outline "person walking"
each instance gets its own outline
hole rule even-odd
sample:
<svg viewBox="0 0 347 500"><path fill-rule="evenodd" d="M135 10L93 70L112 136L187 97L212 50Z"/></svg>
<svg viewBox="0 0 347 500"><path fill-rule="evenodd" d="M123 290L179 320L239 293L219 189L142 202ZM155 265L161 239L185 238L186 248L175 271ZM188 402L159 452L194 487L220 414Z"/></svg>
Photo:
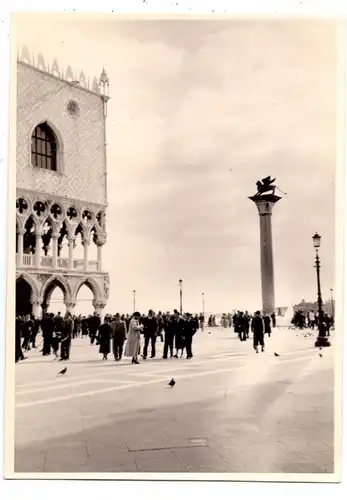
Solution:
<svg viewBox="0 0 347 500"><path fill-rule="evenodd" d="M164 340L163 333L162 334L164 324L164 320L161 311L159 311L159 312L156 319L157 319L157 323L158 327L157 328L157 332L156 336L161 338L161 342L165 341Z"/></svg>
<svg viewBox="0 0 347 500"><path fill-rule="evenodd" d="M63 336L61 340L61 350L60 361L65 361L69 360L70 354L71 340L73 333L74 326L74 322L72 316L70 312L66 312L65 318L63 322L62 332Z"/></svg>
<svg viewBox="0 0 347 500"><path fill-rule="evenodd" d="M143 322L144 328L143 333L145 342L142 356L144 360L147 358L148 348L149 343L151 340L151 358L154 358L156 354L156 351L155 347L158 328L158 323L153 311L154 310L149 310L147 318L143 318Z"/></svg>
<svg viewBox="0 0 347 500"><path fill-rule="evenodd" d="M175 334L173 326L172 319L169 314L167 314L164 319L164 333L165 335L164 342L163 359L167 359L168 355L168 351L170 351L170 357L174 356L173 355L174 341Z"/></svg>
<svg viewBox="0 0 347 500"><path fill-rule="evenodd" d="M111 332L112 340L112 349L115 361L120 361L122 357L123 351L123 346L126 339L127 333L126 325L125 321L120 319L120 315L121 314L117 313L114 318L110 325L112 333Z"/></svg>
<svg viewBox="0 0 347 500"><path fill-rule="evenodd" d="M184 326L185 345L186 349L187 359L189 359L193 358L192 347L192 340L197 330L197 327L195 322L190 313L186 313L186 318Z"/></svg>
<svg viewBox="0 0 347 500"><path fill-rule="evenodd" d="M271 315L272 323L272 328L275 328L276 326L276 315L274 311Z"/></svg>
<svg viewBox="0 0 347 500"><path fill-rule="evenodd" d="M104 355L103 356L102 360L107 360L107 357L110 352L110 343L112 330L110 325L109 322L109 318L105 316L104 323L100 326L99 331L99 353Z"/></svg>
<svg viewBox="0 0 347 500"><path fill-rule="evenodd" d="M202 332L204 331L204 325L205 319L203 314L201 313L199 317L199 325Z"/></svg>
<svg viewBox="0 0 347 500"><path fill-rule="evenodd" d="M101 321L100 317L96 312L89 318L88 323L90 338L90 344L93 345L97 336L99 328L100 328L101 322Z"/></svg>
<svg viewBox="0 0 347 500"><path fill-rule="evenodd" d="M21 344L21 338L23 325L23 321L21 317L17 316L16 318L15 327L15 362L17 363L18 361L26 359L23 354Z"/></svg>
<svg viewBox="0 0 347 500"><path fill-rule="evenodd" d="M132 364L139 364L138 357L140 346L140 333L143 329L143 325L140 325L139 320L141 316L140 312L135 312L129 324L129 332L124 354L125 357L132 357Z"/></svg>
<svg viewBox="0 0 347 500"><path fill-rule="evenodd" d="M23 339L22 346L21 346L24 351L28 351L31 350L30 345L31 334L32 326L32 321L30 317L30 315L27 315L24 320L22 326L22 333Z"/></svg>
<svg viewBox="0 0 347 500"><path fill-rule="evenodd" d="M253 333L253 346L257 354L259 352L258 349L259 344L261 347L261 351L263 352L265 348L264 341L264 322L260 314L260 311L256 311L255 315L252 320L251 327L251 329Z"/></svg>
<svg viewBox="0 0 347 500"><path fill-rule="evenodd" d="M46 312L43 317L41 321L41 326L43 341L43 345L42 354L43 356L47 356L51 354L51 349L54 330L54 321L50 314Z"/></svg>
<svg viewBox="0 0 347 500"><path fill-rule="evenodd" d="M265 333L267 333L270 338L271 336L271 319L269 315L267 314L265 314L263 319L264 323Z"/></svg>

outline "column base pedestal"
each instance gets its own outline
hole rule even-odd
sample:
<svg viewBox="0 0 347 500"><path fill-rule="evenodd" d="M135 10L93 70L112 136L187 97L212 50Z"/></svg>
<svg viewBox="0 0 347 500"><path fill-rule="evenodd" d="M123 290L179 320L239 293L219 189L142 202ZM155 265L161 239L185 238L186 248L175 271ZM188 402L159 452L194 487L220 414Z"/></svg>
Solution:
<svg viewBox="0 0 347 500"><path fill-rule="evenodd" d="M318 336L315 343L315 347L330 347L331 345L331 344L326 336L322 337Z"/></svg>

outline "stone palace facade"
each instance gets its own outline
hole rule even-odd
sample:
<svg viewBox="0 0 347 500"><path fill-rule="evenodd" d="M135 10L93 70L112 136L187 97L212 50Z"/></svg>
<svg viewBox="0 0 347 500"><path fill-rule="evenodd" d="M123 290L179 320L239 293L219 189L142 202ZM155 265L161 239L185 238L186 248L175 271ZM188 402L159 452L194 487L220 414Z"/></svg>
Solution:
<svg viewBox="0 0 347 500"><path fill-rule="evenodd" d="M109 82L104 69L99 80L95 79L90 83L82 72L76 75L69 66L64 72L59 67L55 59L50 68L40 53L36 58L30 55L25 46L17 58L17 138L16 161L16 314L24 315L32 313L39 318L49 307L52 291L58 286L62 291L67 312L73 312L79 290L85 284L93 293L93 307L102 317L108 296L109 276L103 269L102 252L106 239L107 176L106 161L106 120ZM83 259L77 259L74 254L77 241L83 245ZM88 255L91 245L97 245L97 260L89 260ZM68 255L62 256L61 251L63 247L68 250Z"/></svg>

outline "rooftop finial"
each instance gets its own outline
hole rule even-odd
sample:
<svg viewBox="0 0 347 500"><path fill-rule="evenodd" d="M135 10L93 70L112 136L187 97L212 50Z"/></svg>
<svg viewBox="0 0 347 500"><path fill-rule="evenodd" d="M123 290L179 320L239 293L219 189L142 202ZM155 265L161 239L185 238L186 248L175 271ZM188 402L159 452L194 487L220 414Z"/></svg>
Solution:
<svg viewBox="0 0 347 500"><path fill-rule="evenodd" d="M103 68L99 81L101 88L103 94L108 96L109 92L109 79L104 67Z"/></svg>

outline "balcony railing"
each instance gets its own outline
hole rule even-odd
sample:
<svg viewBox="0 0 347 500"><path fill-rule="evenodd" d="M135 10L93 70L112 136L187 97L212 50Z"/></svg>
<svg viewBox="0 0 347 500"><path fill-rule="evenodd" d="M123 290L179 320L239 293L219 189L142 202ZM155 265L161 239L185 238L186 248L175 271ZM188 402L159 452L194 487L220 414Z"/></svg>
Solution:
<svg viewBox="0 0 347 500"><path fill-rule="evenodd" d="M17 267L31 268L35 268L35 255L31 254L23 254L22 259L22 263L20 266L18 253L16 255L16 263ZM47 269L53 269L53 258L50 256L41 256L40 261L40 268ZM58 257L56 269L69 270L69 258L62 258ZM84 270L84 259L74 259L72 262L71 270L80 271ZM99 270L98 261L92 260L94 261L88 261L88 265L87 270Z"/></svg>

